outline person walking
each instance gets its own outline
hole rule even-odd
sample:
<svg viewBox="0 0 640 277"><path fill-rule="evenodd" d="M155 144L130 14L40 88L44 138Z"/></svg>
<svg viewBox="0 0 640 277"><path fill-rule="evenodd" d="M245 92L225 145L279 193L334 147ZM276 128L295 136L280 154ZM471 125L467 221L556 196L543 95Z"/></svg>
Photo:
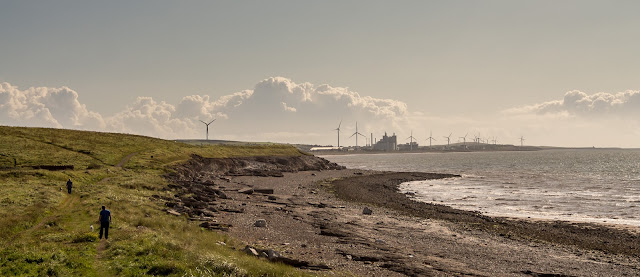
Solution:
<svg viewBox="0 0 640 277"><path fill-rule="evenodd" d="M99 220L100 224L99 239L102 239L104 229L104 233L105 239L108 239L108 234L109 226L111 219L111 215L110 210L107 210L104 205L103 207L102 205L102 210L100 211Z"/></svg>
<svg viewBox="0 0 640 277"><path fill-rule="evenodd" d="M72 183L71 179L69 179L66 184L68 192L68 194L71 194L72 192L72 187L73 183Z"/></svg>

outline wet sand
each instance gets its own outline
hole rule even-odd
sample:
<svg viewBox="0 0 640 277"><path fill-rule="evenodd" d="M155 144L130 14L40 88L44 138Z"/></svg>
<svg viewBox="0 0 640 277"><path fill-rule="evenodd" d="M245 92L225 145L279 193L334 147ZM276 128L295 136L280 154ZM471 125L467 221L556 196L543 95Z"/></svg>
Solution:
<svg viewBox="0 0 640 277"><path fill-rule="evenodd" d="M406 181L448 177L440 174L383 172L352 170L325 170L290 173L284 172L282 177L229 176L215 182L215 187L225 193L226 199L217 199L209 204L212 213L202 220L211 218L229 234L255 248L276 250L283 256L301 262L298 267L319 274L369 276L635 276L640 275L640 240L637 234L620 228L607 228L601 225L533 220L517 220L484 216L478 213L458 210L445 206L416 202L397 191L398 184ZM273 189L273 194L254 193L246 194L238 191L246 188ZM267 227L254 227L254 221L264 219L267 223ZM373 210L371 215L362 214L365 206Z"/></svg>

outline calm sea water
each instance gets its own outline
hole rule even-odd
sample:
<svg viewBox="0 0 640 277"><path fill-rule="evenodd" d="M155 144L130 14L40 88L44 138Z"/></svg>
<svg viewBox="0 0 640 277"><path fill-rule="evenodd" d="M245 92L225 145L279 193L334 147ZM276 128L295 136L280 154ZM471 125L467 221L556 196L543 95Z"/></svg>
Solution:
<svg viewBox="0 0 640 277"><path fill-rule="evenodd" d="M379 170L432 172L460 174L462 178L413 182L402 184L400 189L405 192L414 192L417 200L448 205L462 209L479 211L485 214L492 215L624 224L640 226L640 150L608 150L590 149L588 150L551 150L527 152L424 153L416 154L363 154L322 156L331 161L352 168Z"/></svg>

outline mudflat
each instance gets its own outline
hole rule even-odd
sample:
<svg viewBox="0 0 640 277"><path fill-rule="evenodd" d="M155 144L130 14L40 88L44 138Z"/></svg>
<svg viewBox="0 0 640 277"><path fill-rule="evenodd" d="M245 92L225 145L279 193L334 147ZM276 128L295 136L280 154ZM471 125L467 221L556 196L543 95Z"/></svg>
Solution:
<svg viewBox="0 0 640 277"><path fill-rule="evenodd" d="M286 262L305 270L320 274L370 276L640 276L640 238L634 229L610 228L606 226L580 223L525 220L490 217L475 212L458 210L445 206L417 202L398 192L397 185L407 181L452 177L441 174L384 172L340 169L325 163L316 170L309 167L280 174L264 174L244 176L230 176L220 172L208 175L200 173L189 182L185 176L173 178L177 199L166 199L171 212L188 215L195 223L213 230L225 232L254 248L274 250L285 258ZM206 195L197 199L190 198L179 200L181 195ZM267 224L257 228L256 223L262 220Z"/></svg>

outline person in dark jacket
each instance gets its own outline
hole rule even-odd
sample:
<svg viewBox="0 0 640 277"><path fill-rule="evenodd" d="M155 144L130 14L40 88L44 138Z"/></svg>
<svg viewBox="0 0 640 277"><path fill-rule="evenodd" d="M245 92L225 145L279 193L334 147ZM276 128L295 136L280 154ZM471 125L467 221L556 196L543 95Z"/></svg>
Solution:
<svg viewBox="0 0 640 277"><path fill-rule="evenodd" d="M99 219L100 225L99 238L102 239L103 231L104 230L105 239L108 239L108 235L109 225L111 221L111 215L110 210L107 210L104 205L103 207L102 205L102 211L101 209Z"/></svg>
<svg viewBox="0 0 640 277"><path fill-rule="evenodd" d="M71 179L69 179L66 184L68 192L68 194L71 194L72 192L72 187L73 183L72 183Z"/></svg>

